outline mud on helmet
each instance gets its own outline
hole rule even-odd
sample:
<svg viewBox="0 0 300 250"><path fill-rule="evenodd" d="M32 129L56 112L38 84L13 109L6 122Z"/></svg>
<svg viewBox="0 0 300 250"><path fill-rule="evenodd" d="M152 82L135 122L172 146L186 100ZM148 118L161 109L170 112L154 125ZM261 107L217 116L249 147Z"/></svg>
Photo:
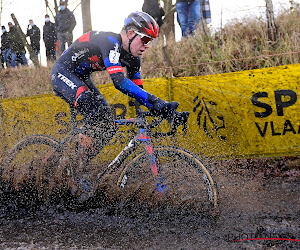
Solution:
<svg viewBox="0 0 300 250"><path fill-rule="evenodd" d="M124 23L124 28L126 32L132 28L135 28L138 33L148 38L150 38L150 41L158 37L159 29L159 27L157 23L152 16L144 12L137 12L139 11L131 13L125 20ZM129 40L129 53L130 51L130 47L131 43L133 40L137 35L137 33L134 37Z"/></svg>

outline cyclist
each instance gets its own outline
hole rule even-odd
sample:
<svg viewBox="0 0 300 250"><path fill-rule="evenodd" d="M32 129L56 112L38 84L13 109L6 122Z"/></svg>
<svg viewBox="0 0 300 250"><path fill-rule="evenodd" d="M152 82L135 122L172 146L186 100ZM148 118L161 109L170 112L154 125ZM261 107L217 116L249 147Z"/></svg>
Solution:
<svg viewBox="0 0 300 250"><path fill-rule="evenodd" d="M100 151L109 141L117 131L110 108L104 97L95 86L91 79L92 72L107 70L116 88L125 94L136 99L140 104L145 106L156 115L161 115L165 117L175 108L174 105L159 98L143 90L140 72L140 57L149 46L150 42L154 39L158 37L159 29L158 25L154 19L148 14L143 12L133 12L125 19L124 26L119 34L108 32L91 31L83 35L72 44L61 56L54 65L51 75L51 79L54 92L63 99L70 105L75 107L82 115L85 123L79 136L80 151L82 165L86 166L89 160L100 152ZM127 67L127 76L125 76L123 67Z"/></svg>

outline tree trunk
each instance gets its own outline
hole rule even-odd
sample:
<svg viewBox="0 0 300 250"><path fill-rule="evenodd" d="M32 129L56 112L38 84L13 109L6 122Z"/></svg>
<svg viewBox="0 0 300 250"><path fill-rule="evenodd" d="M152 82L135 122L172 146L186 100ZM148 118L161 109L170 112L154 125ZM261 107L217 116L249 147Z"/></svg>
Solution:
<svg viewBox="0 0 300 250"><path fill-rule="evenodd" d="M82 15L83 29L83 33L85 33L92 30L91 15L90 4L90 0L81 0Z"/></svg>
<svg viewBox="0 0 300 250"><path fill-rule="evenodd" d="M175 29L174 18L174 14L176 10L175 5L172 4L172 0L163 0L164 6L165 15L164 19L164 23L162 27L163 32L168 40L170 39L175 40Z"/></svg>
<svg viewBox="0 0 300 250"><path fill-rule="evenodd" d="M58 5L56 0L52 0L54 1L54 6L55 14L54 19L55 17L58 12Z"/></svg>
<svg viewBox="0 0 300 250"><path fill-rule="evenodd" d="M269 40L274 41L278 40L277 39L278 34L277 31L277 27L275 21L274 12L273 7L272 0L265 0L266 2L266 12L267 20L268 36Z"/></svg>
<svg viewBox="0 0 300 250"><path fill-rule="evenodd" d="M3 4L3 0L1 0L0 5L0 22L2 25L2 18Z"/></svg>

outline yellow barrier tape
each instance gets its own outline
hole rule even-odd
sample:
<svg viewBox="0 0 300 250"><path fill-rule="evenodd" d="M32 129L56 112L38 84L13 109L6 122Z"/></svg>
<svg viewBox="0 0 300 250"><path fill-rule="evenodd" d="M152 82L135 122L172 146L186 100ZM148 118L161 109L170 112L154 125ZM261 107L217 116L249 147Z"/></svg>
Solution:
<svg viewBox="0 0 300 250"><path fill-rule="evenodd" d="M238 157L298 155L300 151L299 143L300 133L300 118L299 111L300 106L298 81L300 76L300 64L272 68L223 74L207 76L167 79L161 78L144 80L145 89L163 99L170 101L174 100L180 102L179 111L187 110L191 112L188 122L188 134L184 137L180 132L176 137L167 139L161 143L172 143L189 149L204 156L227 157ZM68 107L61 99L52 95L43 95L28 98L2 99L1 104L1 123L2 151L8 149L18 140L26 135L43 133L58 138L64 137L70 130ZM130 99L118 91L111 84L98 87L111 106L117 118L128 117L134 115L134 107L130 106ZM113 141L120 142L125 146L132 133L132 129L122 129Z"/></svg>

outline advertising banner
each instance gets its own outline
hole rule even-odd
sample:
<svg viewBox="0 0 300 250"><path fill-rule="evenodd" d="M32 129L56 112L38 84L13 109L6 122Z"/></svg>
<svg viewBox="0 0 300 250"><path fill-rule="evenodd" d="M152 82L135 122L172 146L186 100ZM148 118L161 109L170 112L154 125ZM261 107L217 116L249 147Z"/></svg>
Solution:
<svg viewBox="0 0 300 250"><path fill-rule="evenodd" d="M166 101L178 101L180 105L178 111L190 111L188 122L188 131L185 136L180 130L174 137L159 141L155 143L170 143L181 146L205 157L230 158L295 155L299 155L300 149L299 143L300 135L300 102L299 98L300 64L279 67L207 76L174 78L169 79L161 78L144 80L144 89ZM2 152L9 149L13 144L26 135L35 134L47 134L59 139L63 138L71 129L68 105L56 96L50 94L25 98L1 99L1 148ZM100 92L104 95L111 106L116 118L134 117L135 111L130 98L115 89L113 84L99 86ZM122 128L113 140L122 144L126 145L132 134L132 129ZM165 123L158 130L167 130L169 125Z"/></svg>

